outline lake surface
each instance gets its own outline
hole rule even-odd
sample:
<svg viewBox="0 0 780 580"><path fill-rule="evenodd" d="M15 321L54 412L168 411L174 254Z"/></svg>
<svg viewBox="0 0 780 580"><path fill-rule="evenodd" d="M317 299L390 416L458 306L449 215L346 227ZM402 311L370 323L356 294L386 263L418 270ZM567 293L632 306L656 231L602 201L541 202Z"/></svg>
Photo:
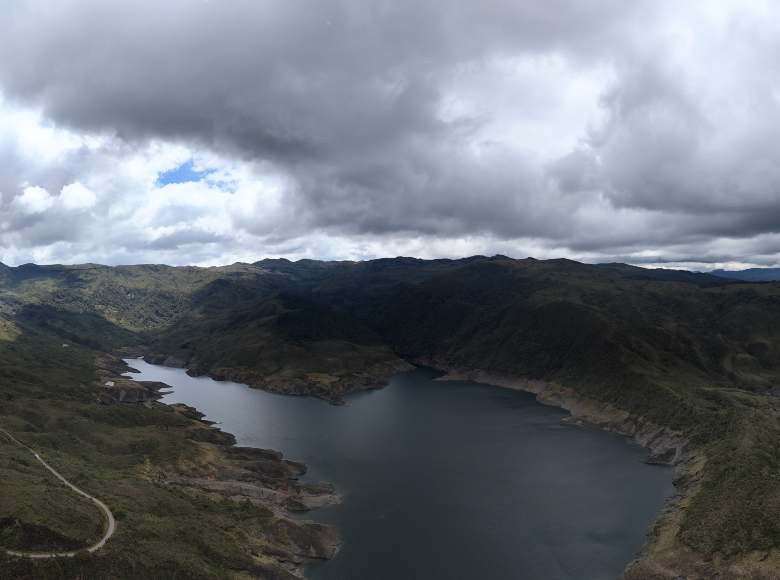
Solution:
<svg viewBox="0 0 780 580"><path fill-rule="evenodd" d="M469 580L614 580L641 547L647 528L672 490L672 469L642 464L645 451L621 436L559 424L566 412L539 404L530 394L475 383L432 381L437 374L427 368L396 375L386 389L350 395L347 406L336 407L315 399L275 395L234 383L189 377L183 370L150 365L139 359L127 362L142 372L133 379L164 381L175 389L162 400L193 405L238 438L238 444L275 449L310 466L307 479L333 482L345 498L341 505L308 513L306 517L339 526L345 543L335 560L311 566L306 577L316 580L414 580L418 579Z"/></svg>

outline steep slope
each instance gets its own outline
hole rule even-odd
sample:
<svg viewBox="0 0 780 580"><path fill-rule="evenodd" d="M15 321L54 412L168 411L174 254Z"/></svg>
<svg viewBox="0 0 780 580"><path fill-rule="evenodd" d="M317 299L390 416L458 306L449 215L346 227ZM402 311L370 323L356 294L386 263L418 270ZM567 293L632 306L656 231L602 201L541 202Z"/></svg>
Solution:
<svg viewBox="0 0 780 580"><path fill-rule="evenodd" d="M421 275L419 264L394 264L398 274L374 273L367 267L347 278L312 282L299 290L326 304L347 308L382 335L401 356L449 370L484 372L483 376L543 381L569 389L585 405L610 409L605 426L634 434L639 424L682 434L689 464L681 467L681 507L659 527L658 537L673 537L664 544L654 540L642 567L633 568L633 577L649 577L664 569L707 577L752 569L759 577L780 563L777 547L780 543L780 491L774 483L780 475L780 453L772 441L779 437L777 396L780 379L780 285L736 284L710 276L661 270L648 271L626 266L593 267L569 261L518 261L498 257L448 263L443 269ZM724 563L703 564L719 554ZM750 560L758 551L760 563L751 568Z"/></svg>
<svg viewBox="0 0 780 580"><path fill-rule="evenodd" d="M652 447L664 439L676 452L658 459L679 461L679 502L656 526L643 560L630 571L634 579L684 574L692 578L763 576L780 563L780 448L775 443L780 436L780 284L750 284L699 273L643 269L621 264L587 265L567 260L514 260L501 256L476 256L459 260L382 259L365 262L332 262L272 260L217 268L28 266L0 269L0 337L22 362L2 369L15 385L27 385L36 362L37 337L47 337L47 350L66 342L81 353L125 347L144 352L153 360L187 367L192 373L239 380L266 389L339 401L350 390L378 385L410 360L511 385L532 386L541 396L605 427L635 435ZM11 396L22 396L28 387L19 386Z"/></svg>
<svg viewBox="0 0 780 580"><path fill-rule="evenodd" d="M268 390L290 394L311 395L336 402L349 390L380 386L389 375L409 367L383 341L377 333L345 312L323 306L305 298L279 289L280 283L220 279L208 285L193 296L191 312L154 338L146 360L186 367L193 374L207 374L215 378L239 381Z"/></svg>
<svg viewBox="0 0 780 580"><path fill-rule="evenodd" d="M142 336L109 320L100 313L107 306L121 310L118 305L104 302L94 309L83 295L94 287L77 273L29 268L13 269L0 296L0 426L37 451L66 478L107 503L117 520L116 534L94 556L81 551L74 558L44 560L10 557L5 551L78 551L100 539L104 524L94 506L76 494L62 494L62 485L7 439L0 440L0 478L4 483L0 501L0 578L113 578L134 577L221 578L238 575L290 580L307 559L332 557L338 539L331 528L290 519L286 510L300 511L309 489L297 481L304 468L274 452L235 448L232 437L203 422L193 410L156 404L106 405L105 382L125 369L104 352L121 345L140 344ZM100 285L108 285L109 295L123 295L125 286L112 287L102 271ZM135 312L142 314L157 302L154 296ZM234 492L238 480L245 496ZM146 385L152 394L156 386Z"/></svg>

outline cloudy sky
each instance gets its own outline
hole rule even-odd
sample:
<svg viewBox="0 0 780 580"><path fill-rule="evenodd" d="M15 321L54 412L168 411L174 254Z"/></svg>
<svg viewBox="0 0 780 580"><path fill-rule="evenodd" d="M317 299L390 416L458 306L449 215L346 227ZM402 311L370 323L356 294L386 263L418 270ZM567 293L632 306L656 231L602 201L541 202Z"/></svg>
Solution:
<svg viewBox="0 0 780 580"><path fill-rule="evenodd" d="M0 260L6 264L62 262L220 264L266 257L356 259L386 256L454 257L479 253L626 262L701 269L780 264L780 6L747 0L698 2L599 0L165 0L65 0L57 2L22 0L5 5L0 22Z"/></svg>

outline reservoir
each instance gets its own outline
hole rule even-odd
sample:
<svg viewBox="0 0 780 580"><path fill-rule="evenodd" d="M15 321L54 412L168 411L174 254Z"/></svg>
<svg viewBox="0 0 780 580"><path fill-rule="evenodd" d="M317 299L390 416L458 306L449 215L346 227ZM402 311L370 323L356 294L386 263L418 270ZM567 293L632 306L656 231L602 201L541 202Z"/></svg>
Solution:
<svg viewBox="0 0 780 580"><path fill-rule="evenodd" d="M537 403L531 394L470 382L436 382L437 372L421 368L396 375L384 389L349 395L346 406L333 406L317 399L274 395L242 385L188 376L185 371L128 359L130 365L141 372L134 379L165 382L174 388L162 402L191 404L236 437L239 445L276 449L310 467L306 480L333 482L344 499L340 505L310 512L304 517L339 526L345 544L333 560L312 565L306 573L311 580L540 580L614 580L643 546L646 530L672 491L672 469L641 463L647 452L624 437L600 431L560 424L566 412Z"/></svg>

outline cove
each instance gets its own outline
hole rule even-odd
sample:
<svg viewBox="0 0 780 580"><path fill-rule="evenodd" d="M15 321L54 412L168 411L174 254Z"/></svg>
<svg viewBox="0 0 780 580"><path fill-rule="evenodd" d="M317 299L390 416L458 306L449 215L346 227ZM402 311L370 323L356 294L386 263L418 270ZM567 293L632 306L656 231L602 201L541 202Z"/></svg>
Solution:
<svg viewBox="0 0 780 580"><path fill-rule="evenodd" d="M316 399L271 394L235 383L188 376L184 370L148 364L139 359L127 359L129 365L140 371L133 379L165 382L173 388L162 402L191 404L236 437L239 445L278 449L288 458L305 462L309 468L308 480L333 482L344 498L341 505L311 512L305 517L339 526L345 544L334 560L310 566L306 576L313 580L477 579L482 580L604 580L617 578L643 545L646 529L661 509L664 499L673 492L672 469L641 463L647 452L625 438L614 434L560 424L566 412L537 403L531 394L470 382L437 382L435 370L418 369L394 376L386 388L349 395L346 406L336 407Z"/></svg>

